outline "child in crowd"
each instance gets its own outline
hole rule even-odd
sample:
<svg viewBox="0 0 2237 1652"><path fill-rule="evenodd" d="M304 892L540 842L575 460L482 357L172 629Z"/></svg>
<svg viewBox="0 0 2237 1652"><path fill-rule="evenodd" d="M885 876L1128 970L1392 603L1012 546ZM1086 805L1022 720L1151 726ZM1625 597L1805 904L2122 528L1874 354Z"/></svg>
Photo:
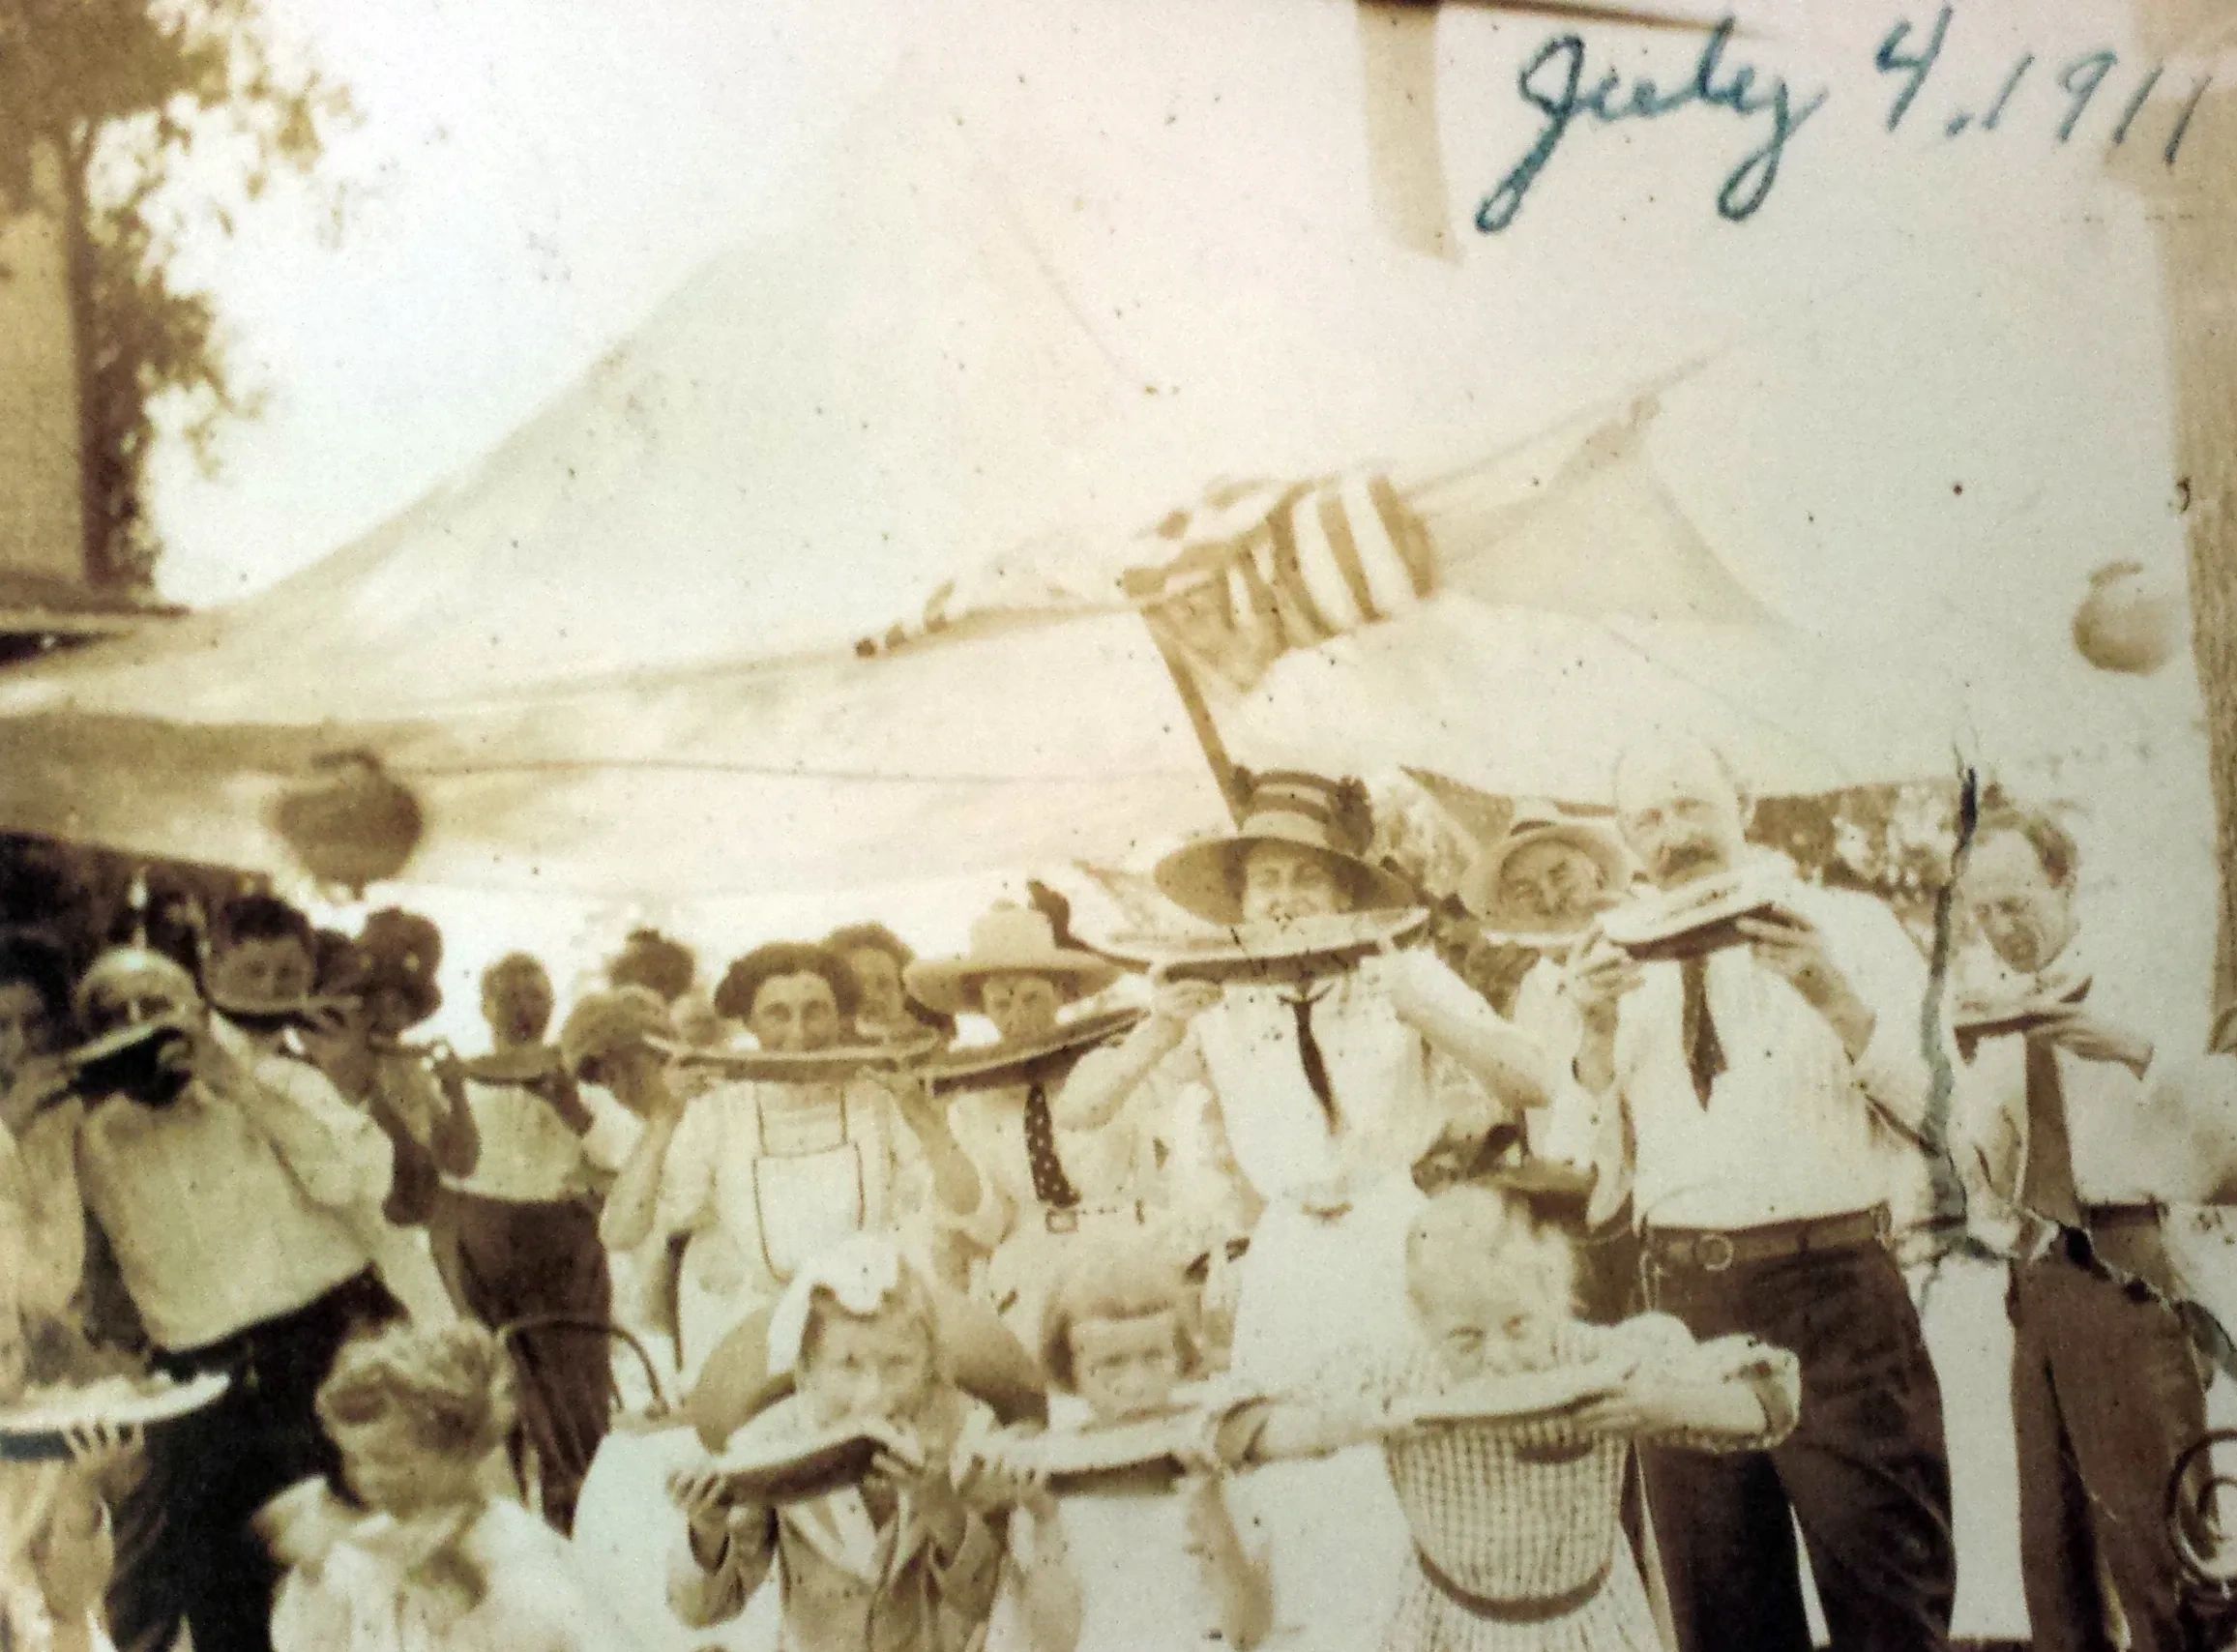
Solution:
<svg viewBox="0 0 2237 1652"><path fill-rule="evenodd" d="M287 1571L271 1619L274 1652L605 1652L632 1639L577 1579L568 1544L520 1505L506 1486L501 1450L514 1421L508 1363L494 1337L478 1325L460 1323L443 1327L397 1325L345 1345L318 1394L318 1414L341 1460L338 1485L308 1480L272 1502L258 1527Z"/></svg>
<svg viewBox="0 0 2237 1652"><path fill-rule="evenodd" d="M1192 1453L1178 1474L1160 1468L1098 1476L1032 1520L1024 1571L1046 1568L1076 1579L1076 1632L1061 1640L1045 1626L1035 1626L1040 1652L1133 1652L1133 1647L1198 1647L1212 1640L1248 1652L1265 1638L1272 1621L1271 1578L1266 1557L1245 1545L1207 1432L1200 1453ZM1050 1420L1113 1425L1139 1422L1204 1399L1189 1380L1201 1373L1195 1297L1178 1258L1148 1235L1116 1235L1080 1251L1048 1298L1044 1313L1043 1359L1052 1382L1064 1393Z"/></svg>
<svg viewBox="0 0 2237 1652"><path fill-rule="evenodd" d="M862 1484L773 1506L740 1500L714 1463L675 1475L670 1490L687 1521L686 1544L671 1572L670 1604L687 1624L701 1628L734 1617L777 1567L784 1652L965 1652L982 1641L1003 1572L1008 1515L1022 1501L1042 1502L1044 1495L975 1453L992 1428L992 1413L951 1380L932 1290L891 1239L866 1233L825 1251L794 1276L773 1313L769 1331L771 1371L793 1373L797 1390L745 1425L733 1445L811 1435L851 1425L876 1426L910 1443L908 1458L884 1452Z"/></svg>
<svg viewBox="0 0 2237 1652"><path fill-rule="evenodd" d="M1799 1372L1792 1355L1737 1338L1698 1344L1676 1319L1652 1314L1599 1328L1573 1316L1574 1262L1567 1238L1535 1221L1521 1198L1482 1183L1460 1182L1440 1191L1415 1219L1405 1247L1411 1345L1345 1361L1320 1402L1280 1401L1238 1419L1227 1445L1231 1461L1322 1454L1378 1436L1416 1547L1415 1565L1383 1643L1390 1652L1658 1652L1661 1646L1634 1561L1618 1529L1625 1456L1638 1439L1700 1450L1766 1450L1791 1430L1799 1405ZM1565 1367L1605 1373L1606 1388L1580 1404L1540 1421L1424 1422L1391 1431L1392 1409L1497 1377L1552 1372Z"/></svg>

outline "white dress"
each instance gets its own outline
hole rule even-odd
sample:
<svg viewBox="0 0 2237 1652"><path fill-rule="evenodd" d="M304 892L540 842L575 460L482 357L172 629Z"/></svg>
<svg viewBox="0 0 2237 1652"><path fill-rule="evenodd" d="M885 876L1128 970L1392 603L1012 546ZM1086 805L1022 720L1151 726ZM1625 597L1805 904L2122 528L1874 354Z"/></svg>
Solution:
<svg viewBox="0 0 2237 1652"><path fill-rule="evenodd" d="M1237 1169L1265 1206L1240 1268L1232 1372L1237 1384L1273 1393L1306 1388L1323 1370L1332 1342L1386 1343L1404 1334L1404 1237L1422 1199L1410 1172L1454 1118L1485 1105L1481 1091L1398 1016L1391 994L1392 972L1407 971L1417 991L1438 997L1455 1015L1497 1020L1487 1005L1431 955L1414 951L1380 958L1308 986L1310 1025L1334 1106L1325 1109L1307 1077L1296 991L1258 984L1228 987L1220 1003L1196 1018L1182 1053L1192 1050ZM1404 1522L1376 1453L1363 1447L1322 1460L1276 1464L1245 1477L1237 1511L1264 1521L1271 1538L1277 1623L1287 1644L1350 1649L1369 1643L1389 1616L1405 1542ZM1312 1192L1339 1181L1349 1194L1344 1210L1324 1216L1306 1208Z"/></svg>
<svg viewBox="0 0 2237 1652"><path fill-rule="evenodd" d="M730 1331L777 1297L797 1269L818 1252L859 1231L902 1232L934 1205L923 1155L885 1087L858 1078L845 1083L742 1082L715 1088L690 1102L666 1154L656 1210L656 1233L689 1235L676 1297L684 1367L688 1379Z"/></svg>
<svg viewBox="0 0 2237 1652"><path fill-rule="evenodd" d="M1152 1474L1116 1478L1063 1496L1065 1542L1080 1590L1080 1652L1188 1652L1188 1647L1220 1648L1220 1603L1188 1537L1188 1512L1179 1477ZM1004 1599L987 1638L994 1652L1028 1645L1012 1598ZM1017 1517L1011 1524L1020 1565L1032 1565L1038 1533L1029 1520ZM1088 1410L1077 1399L1059 1394L1049 1404L1051 1424L1062 1425ZM1246 1551L1261 1550L1265 1540L1236 1510Z"/></svg>
<svg viewBox="0 0 2237 1652"><path fill-rule="evenodd" d="M515 1502L495 1501L422 1522L399 1522L389 1516L362 1514L339 1503L322 1483L307 1482L274 1501L261 1521L276 1555L290 1565L277 1597L272 1621L273 1652L607 1652L635 1645L634 1638L579 1580L567 1541Z"/></svg>

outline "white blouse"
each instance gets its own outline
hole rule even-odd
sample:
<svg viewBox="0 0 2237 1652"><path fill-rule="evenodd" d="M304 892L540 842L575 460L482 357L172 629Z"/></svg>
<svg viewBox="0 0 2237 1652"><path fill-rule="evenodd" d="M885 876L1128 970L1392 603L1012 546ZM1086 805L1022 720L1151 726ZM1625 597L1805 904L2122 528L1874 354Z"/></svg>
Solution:
<svg viewBox="0 0 2237 1652"><path fill-rule="evenodd" d="M1300 1036L1297 988L1257 984L1230 985L1218 1004L1197 1017L1174 1059L1181 1074L1199 1078L1216 1099L1226 1140L1242 1175L1260 1197L1275 1201L1340 1177L1355 1184L1409 1171L1457 1117L1486 1105L1481 1088L1398 1016L1392 997L1393 977L1402 970L1411 988L1457 1019L1498 1021L1495 1013L1457 976L1428 952L1411 951L1375 957L1349 970L1305 984L1311 1031L1334 1101L1333 1116L1317 1100L1307 1078Z"/></svg>

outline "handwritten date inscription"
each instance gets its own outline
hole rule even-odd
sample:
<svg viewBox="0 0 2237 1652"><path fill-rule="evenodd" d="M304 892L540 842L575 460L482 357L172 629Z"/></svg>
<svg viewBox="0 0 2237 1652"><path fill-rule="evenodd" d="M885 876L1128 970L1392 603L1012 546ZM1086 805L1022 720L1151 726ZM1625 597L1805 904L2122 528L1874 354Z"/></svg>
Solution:
<svg viewBox="0 0 2237 1652"><path fill-rule="evenodd" d="M1729 15L1706 34L1687 77L1669 83L1606 68L1594 74L1583 38L1572 32L1549 38L1525 60L1516 80L1517 94L1542 119L1531 144L1481 204L1475 221L1480 231L1491 235L1509 228L1546 168L1575 130L1658 121L1690 109L1721 111L1748 127L1754 140L1723 179L1715 201L1721 217L1735 222L1750 220L1772 194L1791 142L1832 96L1828 86L1801 96L1787 79L1736 60L1731 48L1737 23ZM1941 117L1943 136L1953 138L1970 130L1994 133L2039 78L2056 87L2060 102L2051 135L2061 146L2070 142L2120 63L2115 52L2103 48L2044 69L2039 77L2035 53L2021 53L1989 87L1978 110L1958 107ZM1897 133L1932 76L1950 34L1954 9L1945 5L1927 27L1899 19L1880 40L1871 67L1895 85L1885 130ZM2130 90L2110 130L2108 148L2126 143L2161 78L2163 66L2152 66ZM2201 76L2168 124L2162 158L2172 168L2212 76Z"/></svg>

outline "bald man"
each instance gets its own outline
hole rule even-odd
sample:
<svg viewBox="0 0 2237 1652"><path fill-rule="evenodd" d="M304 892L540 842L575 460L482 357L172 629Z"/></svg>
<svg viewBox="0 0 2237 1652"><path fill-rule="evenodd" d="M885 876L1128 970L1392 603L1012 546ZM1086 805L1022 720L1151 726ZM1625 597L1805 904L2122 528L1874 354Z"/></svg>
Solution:
<svg viewBox="0 0 2237 1652"><path fill-rule="evenodd" d="M1891 911L1868 897L1811 886L1746 841L1746 795L1721 754L1693 742L1629 752L1615 776L1619 826L1656 886L1674 893L1736 872L1760 879L1776 904L1739 922L1737 943L1687 960L1642 962L1601 935L1573 959L1566 984L1583 1026L1575 1073L1615 1148L1602 1171L1631 1185L1651 1300L1706 1339L1739 1332L1792 1350L1802 1362L1804 1401L1798 1430L1775 1452L1711 1457L1664 1450L1643 1454L1677 1630L1686 1651L1808 1652L1810 1645L1792 1529L1799 1522L1834 1647L1861 1652L1946 1648L1956 1583L1948 1470L1939 1390L1906 1283L1888 1247L1889 1206L1918 1185L1929 1082L1920 1038L1928 967Z"/></svg>

